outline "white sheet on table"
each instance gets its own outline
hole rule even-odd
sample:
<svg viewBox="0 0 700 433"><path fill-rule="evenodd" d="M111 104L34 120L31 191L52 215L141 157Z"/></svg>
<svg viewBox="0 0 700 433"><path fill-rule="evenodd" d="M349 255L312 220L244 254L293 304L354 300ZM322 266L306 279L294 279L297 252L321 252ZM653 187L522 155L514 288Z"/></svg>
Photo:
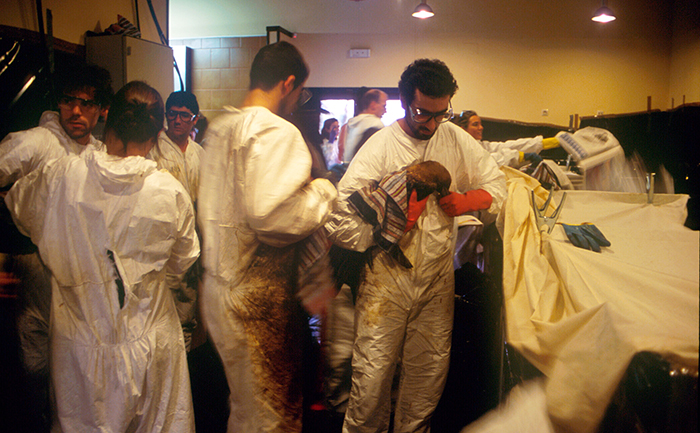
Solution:
<svg viewBox="0 0 700 433"><path fill-rule="evenodd" d="M683 226L688 195L656 195L654 205L646 204L646 194L582 191L569 191L559 222L574 224L593 222L611 242L611 246L598 253L573 247L559 225L549 234L539 235L530 203L530 189L534 189L542 205L547 193L534 179L506 167L509 197L498 221L504 241L504 268L503 283L508 341L547 376L546 393L549 414L557 427L568 432L594 432L632 357L640 351L653 351L672 361L698 368L699 292L699 233ZM550 203L549 216L560 198L561 192Z"/></svg>

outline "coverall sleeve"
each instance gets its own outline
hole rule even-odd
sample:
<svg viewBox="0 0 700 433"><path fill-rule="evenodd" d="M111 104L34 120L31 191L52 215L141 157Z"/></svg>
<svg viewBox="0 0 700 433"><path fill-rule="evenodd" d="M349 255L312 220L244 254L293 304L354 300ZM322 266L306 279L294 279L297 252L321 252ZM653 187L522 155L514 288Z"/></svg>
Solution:
<svg viewBox="0 0 700 433"><path fill-rule="evenodd" d="M278 247L285 246L305 238L327 222L334 202L337 197L337 191L330 181L323 179L310 180L311 164L311 156L307 146L298 130L290 124L275 128L269 128L259 133L250 145L246 161L245 176L245 201L247 221L262 242Z"/></svg>
<svg viewBox="0 0 700 433"><path fill-rule="evenodd" d="M519 152L528 153L538 153L542 151L543 147L542 143L543 137L539 136L532 138L524 138L502 142L497 142L481 141L482 146L487 150L496 161L499 167L506 166L517 168L520 164L519 157Z"/></svg>
<svg viewBox="0 0 700 433"><path fill-rule="evenodd" d="M467 144L463 161L463 167L457 174L456 182L459 192L463 193L469 190L482 189L486 191L491 195L493 200L488 213L495 215L499 212L506 196L505 176L490 153L478 144L473 138L469 137L472 142Z"/></svg>
<svg viewBox="0 0 700 433"><path fill-rule="evenodd" d="M373 227L362 219L349 204L348 198L353 192L381 179L386 174L385 169L381 166L382 156L375 154L375 149L382 148L378 146L370 147L363 146L360 153L353 159L347 171L339 183L339 198L330 221L326 226L334 243L346 249L362 252L374 244L373 235Z"/></svg>
<svg viewBox="0 0 700 433"><path fill-rule="evenodd" d="M168 281L168 287L176 287L184 275L196 260L200 253L200 246L198 237L195 231L195 217L192 202L183 189L182 193L177 194L176 199L176 205L178 214L176 232L176 240L172 248L170 257L166 266L166 273Z"/></svg>
<svg viewBox="0 0 700 433"><path fill-rule="evenodd" d="M26 236L30 237L34 244L38 246L43 234L44 221L46 214L46 207L49 197L52 178L56 177L56 170L53 163L48 163L42 169L32 171L27 175L19 179L13 186L5 197L6 204L19 231Z"/></svg>
<svg viewBox="0 0 700 433"><path fill-rule="evenodd" d="M7 136L0 144L0 188L9 185L40 167L42 162L48 158L47 151L51 148L46 141L54 139L49 131L42 128L36 128L31 130L12 133Z"/></svg>

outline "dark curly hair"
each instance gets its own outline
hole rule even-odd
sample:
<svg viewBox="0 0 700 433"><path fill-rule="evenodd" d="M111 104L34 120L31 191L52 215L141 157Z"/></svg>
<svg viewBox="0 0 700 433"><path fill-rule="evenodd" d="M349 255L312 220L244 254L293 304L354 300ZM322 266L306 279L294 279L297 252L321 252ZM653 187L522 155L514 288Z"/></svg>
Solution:
<svg viewBox="0 0 700 433"><path fill-rule="evenodd" d="M109 107L113 95L112 82L110 74L106 69L92 64L78 63L69 63L56 73L56 84L59 95L65 94L90 88L94 88L95 92L95 100L103 107Z"/></svg>
<svg viewBox="0 0 700 433"><path fill-rule="evenodd" d="M415 90L417 89L426 96L437 98L447 96L453 97L458 88L457 83L449 69L444 62L434 59L418 59L408 66L402 74L398 86L401 97L407 105L411 105L415 96Z"/></svg>
<svg viewBox="0 0 700 433"><path fill-rule="evenodd" d="M113 132L125 145L130 142L141 143L157 138L158 134L164 127L164 105L160 94L153 88L144 82L140 81L132 81L123 86L115 95L105 123L105 133Z"/></svg>
<svg viewBox="0 0 700 433"><path fill-rule="evenodd" d="M166 111L173 107L185 107L191 111L195 115L199 113L199 107L197 99L195 95L189 92L185 91L177 91L171 93L166 102L165 107Z"/></svg>

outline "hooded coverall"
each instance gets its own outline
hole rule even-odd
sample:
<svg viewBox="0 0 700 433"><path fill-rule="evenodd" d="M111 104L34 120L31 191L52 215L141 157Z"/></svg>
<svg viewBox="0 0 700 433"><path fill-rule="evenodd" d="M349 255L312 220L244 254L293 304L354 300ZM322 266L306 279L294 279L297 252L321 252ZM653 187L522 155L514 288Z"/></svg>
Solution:
<svg viewBox="0 0 700 433"><path fill-rule="evenodd" d="M295 292L295 248L297 243L323 227L329 217L337 192L331 183L323 178L310 181L312 158L300 132L295 126L263 107L247 107L240 110L227 106L228 112L216 118L207 131L207 150L200 184L198 216L203 235L205 276L201 299L204 322L221 357L231 392L231 409L228 432L292 432L301 431L301 343L304 314Z"/></svg>
<svg viewBox="0 0 700 433"><path fill-rule="evenodd" d="M51 162L15 183L5 200L20 231L31 237L52 276L52 294L50 324L50 371L56 408L52 431L157 432L193 432L194 426L187 362L182 333L169 287L175 285L199 255L199 243L194 230L195 220L191 201L184 189L170 174L156 170L155 163L140 157L118 158L89 148L80 156L68 156Z"/></svg>
<svg viewBox="0 0 700 433"><path fill-rule="evenodd" d="M394 432L429 432L430 417L440 398L448 371L454 303L453 240L455 229L454 219L443 212L432 194L414 228L399 241L400 247L413 266L409 269L402 267L385 252L375 254L372 267L367 266L365 279L358 289L355 320L355 338L352 363L353 375L350 397L343 432L388 432L390 409L390 390L396 364L400 360L402 368L394 421ZM347 249L363 251L372 245L372 227L351 210L346 199L353 192L413 163L431 160L441 163L450 173L452 180L450 190L462 193L475 189L485 189L493 198L489 212L497 213L506 195L504 176L488 153L462 129L450 123L440 124L433 137L427 141L411 138L396 122L372 136L356 155L339 184L339 200L337 209L327 227L334 242Z"/></svg>

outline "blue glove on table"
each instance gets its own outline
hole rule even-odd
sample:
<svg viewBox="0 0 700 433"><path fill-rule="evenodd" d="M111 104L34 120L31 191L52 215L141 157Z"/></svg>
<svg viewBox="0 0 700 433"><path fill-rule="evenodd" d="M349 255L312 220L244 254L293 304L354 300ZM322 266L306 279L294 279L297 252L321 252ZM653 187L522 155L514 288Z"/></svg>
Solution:
<svg viewBox="0 0 700 433"><path fill-rule="evenodd" d="M579 225L574 225L562 224L566 234L571 243L577 247L599 252L601 251L600 247L609 247L611 244L594 224L587 223Z"/></svg>

